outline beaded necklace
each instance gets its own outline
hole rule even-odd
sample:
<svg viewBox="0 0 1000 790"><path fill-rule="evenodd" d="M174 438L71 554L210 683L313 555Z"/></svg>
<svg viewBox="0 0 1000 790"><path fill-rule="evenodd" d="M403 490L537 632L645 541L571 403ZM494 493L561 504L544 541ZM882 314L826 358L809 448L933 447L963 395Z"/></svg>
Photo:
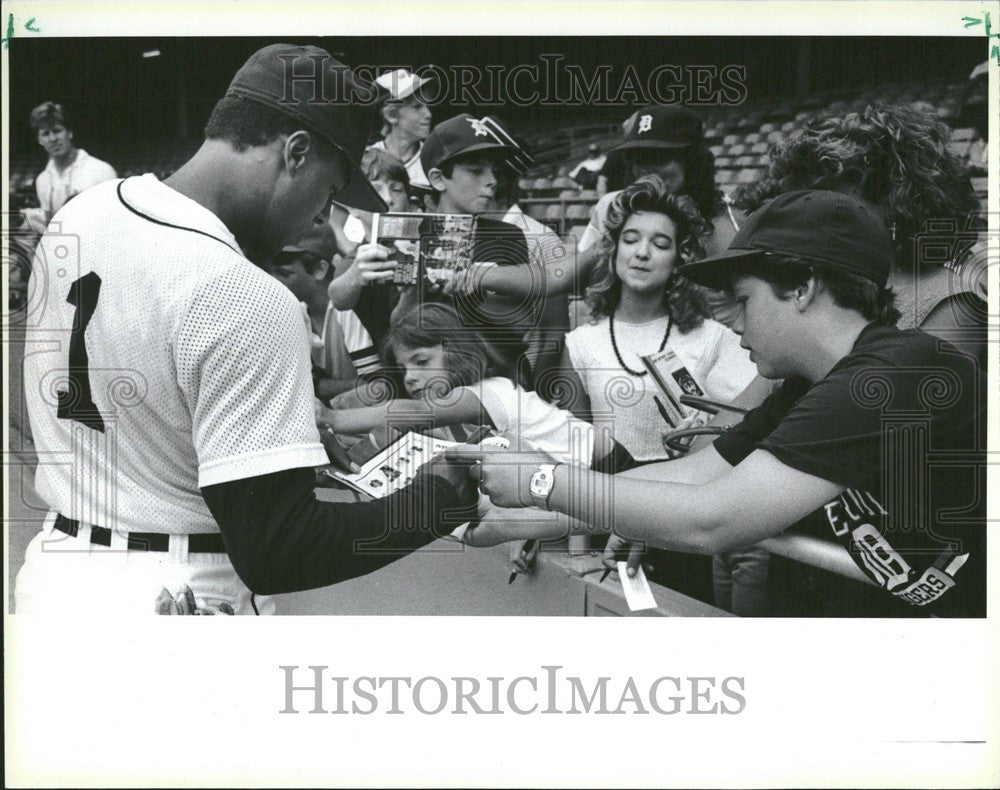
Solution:
<svg viewBox="0 0 1000 790"><path fill-rule="evenodd" d="M612 346L618 362L623 369L632 376L641 377L648 375L648 370L637 371L633 370L626 365L620 353L616 340L614 328L614 312L609 313L609 327ZM664 350L672 328L672 314L668 312L668 319L665 333L657 353Z"/></svg>

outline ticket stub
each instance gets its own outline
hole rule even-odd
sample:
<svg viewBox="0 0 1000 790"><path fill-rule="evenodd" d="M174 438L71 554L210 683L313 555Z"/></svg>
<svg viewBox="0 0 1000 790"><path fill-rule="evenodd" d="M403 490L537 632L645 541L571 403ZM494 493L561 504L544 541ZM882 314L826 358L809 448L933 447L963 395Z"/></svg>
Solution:
<svg viewBox="0 0 1000 790"><path fill-rule="evenodd" d="M630 578L627 573L627 563L623 561L618 561L618 573L630 611L639 611L658 607L641 565L636 568L636 574Z"/></svg>

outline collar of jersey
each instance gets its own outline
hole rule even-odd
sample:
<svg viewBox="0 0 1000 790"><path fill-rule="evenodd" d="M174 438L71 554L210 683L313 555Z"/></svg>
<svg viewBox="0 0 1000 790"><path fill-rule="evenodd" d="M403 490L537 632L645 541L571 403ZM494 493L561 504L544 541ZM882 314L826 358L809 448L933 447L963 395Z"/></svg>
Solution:
<svg viewBox="0 0 1000 790"><path fill-rule="evenodd" d="M153 174L147 174L122 180L119 191L120 198L131 210L155 222L208 235L229 247L242 256L241 249L232 233L216 215L200 204L164 184Z"/></svg>

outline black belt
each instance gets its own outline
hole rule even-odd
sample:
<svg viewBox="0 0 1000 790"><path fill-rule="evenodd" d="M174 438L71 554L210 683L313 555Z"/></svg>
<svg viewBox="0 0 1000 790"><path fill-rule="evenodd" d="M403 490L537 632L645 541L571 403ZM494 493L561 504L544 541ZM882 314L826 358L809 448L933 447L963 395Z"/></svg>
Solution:
<svg viewBox="0 0 1000 790"><path fill-rule="evenodd" d="M143 533L133 532L127 534L127 546L129 550L164 552L169 550L169 533ZM188 553L227 553L220 533L196 533L187 535ZM79 522L57 513L53 528L74 537L78 536ZM91 526L90 544L110 547L112 531L105 527Z"/></svg>

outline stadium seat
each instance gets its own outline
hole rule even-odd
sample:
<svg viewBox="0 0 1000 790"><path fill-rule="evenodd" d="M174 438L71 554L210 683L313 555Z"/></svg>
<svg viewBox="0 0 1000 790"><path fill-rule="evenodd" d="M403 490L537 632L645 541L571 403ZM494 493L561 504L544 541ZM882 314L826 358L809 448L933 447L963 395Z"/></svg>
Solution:
<svg viewBox="0 0 1000 790"><path fill-rule="evenodd" d="M984 196L988 195L988 178L984 176L982 177L975 177L971 178L972 185L977 195Z"/></svg>
<svg viewBox="0 0 1000 790"><path fill-rule="evenodd" d="M579 185L567 176L565 175L558 175L552 182L551 186L554 188L558 188L569 189L574 191L579 189Z"/></svg>
<svg viewBox="0 0 1000 790"><path fill-rule="evenodd" d="M545 211L545 219L556 220L563 220L563 205L559 203L553 203L548 205Z"/></svg>
<svg viewBox="0 0 1000 790"><path fill-rule="evenodd" d="M586 224L578 223L570 225L567 229L567 235L572 236L575 245L578 245L583 236L586 231Z"/></svg>
<svg viewBox="0 0 1000 790"><path fill-rule="evenodd" d="M552 186L552 182L548 178L542 177L538 177L534 182L531 189L537 190L541 190L550 189Z"/></svg>
<svg viewBox="0 0 1000 790"><path fill-rule="evenodd" d="M567 220L580 221L578 220L589 221L592 207L584 204L572 204L567 207L565 216Z"/></svg>
<svg viewBox="0 0 1000 790"><path fill-rule="evenodd" d="M765 174L765 170L758 168L746 168L738 172L736 182L741 184L748 183L752 183L762 179Z"/></svg>
<svg viewBox="0 0 1000 790"><path fill-rule="evenodd" d="M578 191L574 189L564 189L559 193L558 197L561 199L572 199L578 196ZM553 186L559 186L554 184Z"/></svg>
<svg viewBox="0 0 1000 790"><path fill-rule="evenodd" d="M716 175L716 182L722 184L733 183L736 171L731 169L726 168L717 170Z"/></svg>
<svg viewBox="0 0 1000 790"><path fill-rule="evenodd" d="M518 181L518 186L520 190L525 191L530 191L533 187L533 183L531 179L523 178Z"/></svg>
<svg viewBox="0 0 1000 790"><path fill-rule="evenodd" d="M596 190L581 190L576 196L578 199L596 201L598 200L598 195Z"/></svg>
<svg viewBox="0 0 1000 790"><path fill-rule="evenodd" d="M954 140L948 144L949 151L959 157L965 157L968 155L971 144L972 144L970 140Z"/></svg>

